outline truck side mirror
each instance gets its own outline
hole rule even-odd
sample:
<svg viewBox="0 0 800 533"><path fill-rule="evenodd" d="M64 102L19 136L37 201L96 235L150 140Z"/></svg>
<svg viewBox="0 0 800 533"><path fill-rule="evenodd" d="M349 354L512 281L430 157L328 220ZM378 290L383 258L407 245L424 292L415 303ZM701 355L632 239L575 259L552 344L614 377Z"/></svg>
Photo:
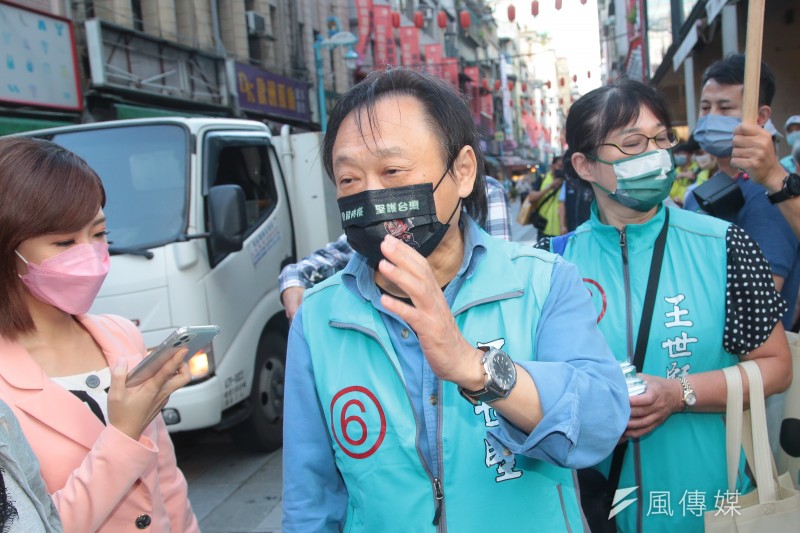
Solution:
<svg viewBox="0 0 800 533"><path fill-rule="evenodd" d="M241 187L237 185L216 185L209 190L208 201L209 213L211 225L210 241L216 254L224 254L236 252L242 249L245 233L247 226L245 196Z"/></svg>

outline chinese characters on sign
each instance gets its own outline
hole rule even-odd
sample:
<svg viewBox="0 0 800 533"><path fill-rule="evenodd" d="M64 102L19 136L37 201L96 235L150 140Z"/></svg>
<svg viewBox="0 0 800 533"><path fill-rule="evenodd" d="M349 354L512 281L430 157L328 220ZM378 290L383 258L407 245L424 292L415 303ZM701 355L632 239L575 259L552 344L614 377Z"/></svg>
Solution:
<svg viewBox="0 0 800 533"><path fill-rule="evenodd" d="M237 89L240 108L247 110L306 122L310 120L310 111L308 103L308 84L268 72L246 64L236 63Z"/></svg>

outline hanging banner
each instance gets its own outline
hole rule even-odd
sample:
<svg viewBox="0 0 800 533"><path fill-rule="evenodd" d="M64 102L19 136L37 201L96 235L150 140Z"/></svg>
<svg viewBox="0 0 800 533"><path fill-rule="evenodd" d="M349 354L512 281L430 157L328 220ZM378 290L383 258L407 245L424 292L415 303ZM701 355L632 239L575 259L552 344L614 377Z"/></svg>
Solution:
<svg viewBox="0 0 800 533"><path fill-rule="evenodd" d="M400 33L401 53L401 61L404 66L415 68L421 68L421 62L419 40L419 29L415 26L404 26L399 28Z"/></svg>
<svg viewBox="0 0 800 533"><path fill-rule="evenodd" d="M466 93L469 98L469 105L473 120L476 125L480 123L480 108L479 93L480 81L479 68L477 66L463 67L464 74L471 79L465 83L465 89Z"/></svg>
<svg viewBox="0 0 800 533"><path fill-rule="evenodd" d="M648 60L644 35L645 19L644 0L626 0L627 13L629 13L627 28L628 42L628 54L625 61L625 71L628 78L645 83L649 80L649 71Z"/></svg>
<svg viewBox="0 0 800 533"><path fill-rule="evenodd" d="M395 64L394 40L393 28L391 22L391 8L387 5L376 5L373 9L374 41L374 69L384 69L387 65L391 65Z"/></svg>
<svg viewBox="0 0 800 533"><path fill-rule="evenodd" d="M442 63L443 50L441 44L430 44L424 46L425 56L425 61L427 69L427 72L438 77L443 77L442 70L443 72Z"/></svg>
<svg viewBox="0 0 800 533"><path fill-rule="evenodd" d="M365 57L367 47L371 33L371 15L373 7L373 0L355 0L356 12L358 28L358 41L356 47L357 52L361 58Z"/></svg>
<svg viewBox="0 0 800 533"><path fill-rule="evenodd" d="M446 57L441 60L442 64L442 78L452 84L454 88L459 89L458 76L458 58Z"/></svg>

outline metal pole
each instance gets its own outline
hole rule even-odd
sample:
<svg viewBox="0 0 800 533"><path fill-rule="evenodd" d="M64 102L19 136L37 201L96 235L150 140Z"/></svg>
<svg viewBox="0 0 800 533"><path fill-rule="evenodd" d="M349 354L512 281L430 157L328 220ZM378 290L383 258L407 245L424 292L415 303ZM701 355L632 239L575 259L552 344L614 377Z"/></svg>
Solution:
<svg viewBox="0 0 800 533"><path fill-rule="evenodd" d="M318 37L317 41L313 44L316 66L316 72L318 88L318 103L320 122L322 132L326 132L327 120L327 112L325 102L325 93L323 75L323 65L321 53L322 42L322 38Z"/></svg>

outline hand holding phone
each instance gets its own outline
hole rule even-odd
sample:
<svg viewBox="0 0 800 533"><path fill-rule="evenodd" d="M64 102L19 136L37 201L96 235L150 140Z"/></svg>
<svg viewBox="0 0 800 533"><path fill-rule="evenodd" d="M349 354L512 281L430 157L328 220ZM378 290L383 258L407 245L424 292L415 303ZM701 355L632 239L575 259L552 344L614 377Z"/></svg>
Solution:
<svg viewBox="0 0 800 533"><path fill-rule="evenodd" d="M209 345L214 337L219 333L219 327L215 325L197 326L181 327L168 336L159 346L154 349L132 370L127 374L126 386L131 387L138 386L155 375L162 367L168 361L180 350L186 348L187 353L183 361L187 362L202 349Z"/></svg>

